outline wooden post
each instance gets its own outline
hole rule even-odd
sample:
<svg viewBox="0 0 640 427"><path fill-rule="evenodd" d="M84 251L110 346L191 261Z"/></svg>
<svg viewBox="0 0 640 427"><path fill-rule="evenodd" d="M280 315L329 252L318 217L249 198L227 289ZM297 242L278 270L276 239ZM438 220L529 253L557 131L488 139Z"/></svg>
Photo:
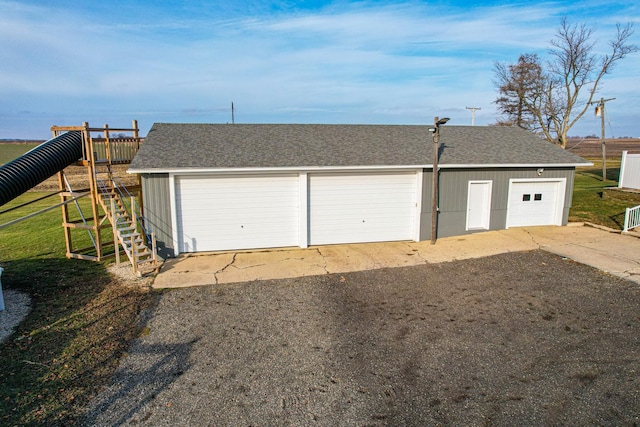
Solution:
<svg viewBox="0 0 640 427"><path fill-rule="evenodd" d="M139 149L140 144L138 124L137 120L133 119L135 120L132 120L133 132L133 138L134 136L136 146L135 147L135 152L137 153ZM141 174L136 174L137 176L137 184L140 188L142 187L141 180ZM143 211L143 202L142 193L140 193L140 208L141 214Z"/></svg>
<svg viewBox="0 0 640 427"><path fill-rule="evenodd" d="M152 232L151 234L152 240L152 258L155 264L156 261L157 263L157 258L156 243L157 245L155 233L156 232Z"/></svg>
<svg viewBox="0 0 640 427"><path fill-rule="evenodd" d="M90 134L88 122L84 122L85 130L84 132L88 142L89 156L89 163L88 170L90 187L93 222L93 231L95 234L95 243L96 255L98 260L102 260L102 241L99 226L99 212L98 201L100 196L98 191L95 173L95 161L96 163L93 141Z"/></svg>
<svg viewBox="0 0 640 427"><path fill-rule="evenodd" d="M589 103L590 105L597 104L595 111L595 115L601 117L601 139L602 161L602 180L603 182L607 180L606 153L605 125L605 103L609 101L615 100L617 98L612 98L606 99L602 98L598 101L594 101Z"/></svg>
<svg viewBox="0 0 640 427"><path fill-rule="evenodd" d="M140 226L145 244L149 244L145 231L147 226L145 222L144 211L142 196L142 191L141 189L136 192L137 196L137 205L139 209L139 215L142 215L139 218L137 213L136 216L136 220L140 220ZM139 178L139 173L138 176Z"/></svg>
<svg viewBox="0 0 640 427"><path fill-rule="evenodd" d="M104 127L105 148L105 155L107 163L109 166L111 163L111 155L110 150L111 152L110 143L110 137L109 128L108 124L105 124Z"/></svg>
<svg viewBox="0 0 640 427"><path fill-rule="evenodd" d="M89 126L88 122L83 122L83 156L82 160L87 161L89 160L90 147L89 146L90 135L88 131Z"/></svg>
<svg viewBox="0 0 640 427"><path fill-rule="evenodd" d="M73 252L71 229L67 225L69 222L69 217L68 204L64 203L61 207L62 213L62 224L65 236L66 250L67 255ZM59 188L62 192L60 194L60 201L61 203L65 202L67 198L64 193L67 189L64 180L64 172L59 170L58 175L58 180Z"/></svg>
<svg viewBox="0 0 640 427"><path fill-rule="evenodd" d="M130 199L130 205L132 222L132 226L136 228L137 230L137 215L135 209L135 196L131 196Z"/></svg>
<svg viewBox="0 0 640 427"><path fill-rule="evenodd" d="M110 214L112 221L112 227L114 243L115 256L116 260L116 265L120 266L120 255L119 242L117 224L118 219L116 215L116 211L115 202L114 198L111 198L111 202L110 204L111 210Z"/></svg>
<svg viewBox="0 0 640 427"><path fill-rule="evenodd" d="M136 142L136 153L139 148L139 134L138 123L136 119L132 120L133 136Z"/></svg>
<svg viewBox="0 0 640 427"><path fill-rule="evenodd" d="M138 218L135 207L136 200L135 196L131 196L130 201L131 217L133 230L132 231L131 241L132 255L132 262L135 275L139 275L137 250L133 236L133 233L137 232L138 226L137 227ZM146 245L148 244L144 230L141 226L140 229L140 234L143 241ZM155 241L154 239L152 245L155 245Z"/></svg>
<svg viewBox="0 0 640 427"><path fill-rule="evenodd" d="M69 215L68 208L67 204L62 204L61 208L62 218L62 225L65 238L66 255L68 256L72 251L72 241L71 230L67 225L69 222ZM59 170L58 174L58 182L59 190L61 190L60 197L60 202L62 203L66 201L66 197L63 192L66 191L66 186L64 180L64 172ZM54 138L58 135L58 131L52 129L52 137Z"/></svg>
<svg viewBox="0 0 640 427"><path fill-rule="evenodd" d="M134 239L133 234L130 236L131 252L131 259L134 273L137 275L138 274L137 257Z"/></svg>

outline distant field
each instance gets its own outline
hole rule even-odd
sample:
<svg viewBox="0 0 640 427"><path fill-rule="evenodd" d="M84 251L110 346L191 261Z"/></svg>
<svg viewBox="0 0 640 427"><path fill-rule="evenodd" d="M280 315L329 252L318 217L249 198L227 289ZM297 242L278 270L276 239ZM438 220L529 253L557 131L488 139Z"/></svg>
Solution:
<svg viewBox="0 0 640 427"><path fill-rule="evenodd" d="M9 162L20 156L40 144L36 142L2 142L0 145L0 164L4 164Z"/></svg>
<svg viewBox="0 0 640 427"><path fill-rule="evenodd" d="M600 139L594 139L570 138L567 144L567 150L582 157L589 158L602 158L602 149ZM606 155L608 159L620 159L622 151L636 152L640 153L640 138L619 138L617 139L606 139Z"/></svg>

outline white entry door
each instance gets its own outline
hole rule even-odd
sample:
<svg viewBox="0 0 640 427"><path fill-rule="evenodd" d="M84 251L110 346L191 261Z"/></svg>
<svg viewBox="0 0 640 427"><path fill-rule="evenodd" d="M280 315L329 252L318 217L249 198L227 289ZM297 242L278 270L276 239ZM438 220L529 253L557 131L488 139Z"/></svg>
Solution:
<svg viewBox="0 0 640 427"><path fill-rule="evenodd" d="M488 230L490 226L491 198L492 188L492 181L469 181L468 190L467 217L466 230Z"/></svg>

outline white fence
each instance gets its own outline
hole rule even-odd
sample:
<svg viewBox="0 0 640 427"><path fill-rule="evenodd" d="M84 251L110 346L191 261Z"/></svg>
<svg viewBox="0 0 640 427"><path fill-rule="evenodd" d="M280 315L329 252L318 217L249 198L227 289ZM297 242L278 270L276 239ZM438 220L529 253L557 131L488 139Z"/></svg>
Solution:
<svg viewBox="0 0 640 427"><path fill-rule="evenodd" d="M630 154L626 151L623 150L620 170L618 187L623 188L640 189L640 154Z"/></svg>
<svg viewBox="0 0 640 427"><path fill-rule="evenodd" d="M623 231L626 232L636 227L640 226L640 206L637 206L633 208L626 208L625 215L624 226Z"/></svg>

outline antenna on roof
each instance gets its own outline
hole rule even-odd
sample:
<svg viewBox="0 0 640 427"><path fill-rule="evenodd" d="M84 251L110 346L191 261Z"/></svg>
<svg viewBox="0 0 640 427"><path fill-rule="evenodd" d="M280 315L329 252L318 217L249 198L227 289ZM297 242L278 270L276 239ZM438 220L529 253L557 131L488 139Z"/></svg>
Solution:
<svg viewBox="0 0 640 427"><path fill-rule="evenodd" d="M232 101L231 106L232 120L232 124L235 124L234 115L234 104Z"/></svg>

